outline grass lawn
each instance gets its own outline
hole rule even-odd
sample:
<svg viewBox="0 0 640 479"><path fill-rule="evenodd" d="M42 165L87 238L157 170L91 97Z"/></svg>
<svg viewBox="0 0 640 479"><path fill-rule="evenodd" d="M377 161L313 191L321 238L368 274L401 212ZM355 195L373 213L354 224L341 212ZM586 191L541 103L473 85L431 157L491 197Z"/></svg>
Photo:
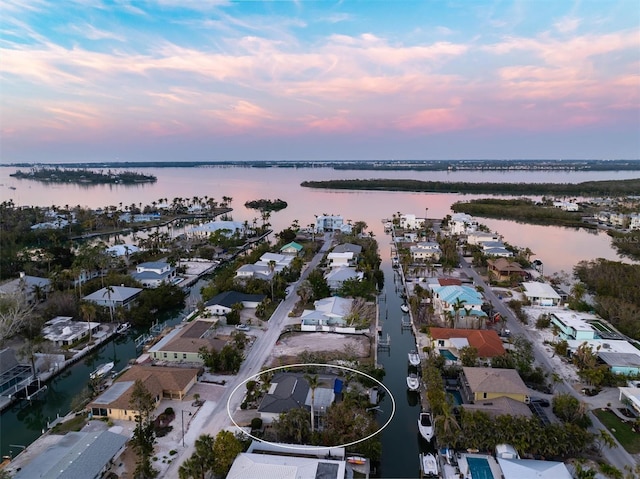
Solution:
<svg viewBox="0 0 640 479"><path fill-rule="evenodd" d="M76 416L69 420L61 423L56 424L50 431L54 434L58 434L63 435L71 431L80 431L87 421L87 417L84 413L80 415Z"/></svg>
<svg viewBox="0 0 640 479"><path fill-rule="evenodd" d="M630 454L635 454L640 453L640 434L635 433L632 429L630 424L622 422L615 413L607 410L595 409L594 413L603 424L610 432Z"/></svg>

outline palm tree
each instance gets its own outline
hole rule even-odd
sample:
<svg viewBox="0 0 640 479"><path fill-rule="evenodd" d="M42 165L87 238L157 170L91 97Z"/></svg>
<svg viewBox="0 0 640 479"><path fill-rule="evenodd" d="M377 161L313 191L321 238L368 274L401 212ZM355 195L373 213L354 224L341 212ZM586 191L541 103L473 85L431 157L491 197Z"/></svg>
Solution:
<svg viewBox="0 0 640 479"><path fill-rule="evenodd" d="M92 339L92 330L91 323L95 319L97 314L97 310L95 304L90 302L83 302L80 307L80 313L83 318L87 321L89 332L89 341L93 340Z"/></svg>
<svg viewBox="0 0 640 479"><path fill-rule="evenodd" d="M452 305L452 309L454 310L455 314L455 327L459 324L460 316L460 310L464 309L464 306L466 302L466 300L462 300L458 297L454 303Z"/></svg>
<svg viewBox="0 0 640 479"><path fill-rule="evenodd" d="M111 322L113 322L114 310L114 306L111 300L111 294L115 292L113 286L109 285L104 288L105 290L105 294L104 292L103 296L106 295L108 299L109 303L109 307L110 315Z"/></svg>
<svg viewBox="0 0 640 479"><path fill-rule="evenodd" d="M311 390L311 408L310 412L311 420L311 431L313 434L315 427L314 409L315 395L315 391L319 384L319 379L317 374L311 375L305 373L304 378L307 382Z"/></svg>

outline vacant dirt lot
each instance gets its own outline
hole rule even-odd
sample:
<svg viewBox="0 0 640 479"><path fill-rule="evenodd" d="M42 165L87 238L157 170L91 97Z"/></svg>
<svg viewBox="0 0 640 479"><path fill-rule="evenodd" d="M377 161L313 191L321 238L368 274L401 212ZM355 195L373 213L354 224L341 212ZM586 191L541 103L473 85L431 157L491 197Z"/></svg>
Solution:
<svg viewBox="0 0 640 479"><path fill-rule="evenodd" d="M370 356L370 341L368 337L360 335L349 335L330 333L293 333L282 338L277 342L267 362L270 365L275 366L284 363L292 362L300 353L307 352L323 352L334 355L335 357L336 353L346 358L366 358Z"/></svg>

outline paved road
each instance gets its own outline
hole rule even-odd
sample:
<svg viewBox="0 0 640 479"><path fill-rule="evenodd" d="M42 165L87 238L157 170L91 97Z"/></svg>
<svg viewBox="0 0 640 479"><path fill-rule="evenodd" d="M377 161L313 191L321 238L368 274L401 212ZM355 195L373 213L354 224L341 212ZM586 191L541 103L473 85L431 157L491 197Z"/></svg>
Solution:
<svg viewBox="0 0 640 479"><path fill-rule="evenodd" d="M322 248L308 264L295 284L292 291L279 305L269 320L267 331L258 339L254 343L236 376L231 378L225 385L226 391L217 403L212 407L205 410L193 420L185 437L186 448L178 450L178 455L172 462L164 477L173 478L178 476L178 469L181 463L193 453L195 440L202 434L209 434L214 436L220 431L232 425L231 421L227 413L227 405L229 401L229 410L234 411L238 409L246 391L242 387L231 397L233 390L249 377L259 373L274 347L288 319L288 314L295 305L298 299L295 289L319 263L332 244L332 234L326 234Z"/></svg>
<svg viewBox="0 0 640 479"><path fill-rule="evenodd" d="M530 336L528 331L492 289L472 267L471 267L461 255L460 260L461 266L464 272L468 277L472 278L475 284L484 288L484 295L486 299L492 303L495 312L499 312L506 321L506 325L512 334L521 335L531 341L534 346L533 351L536 364L540 365L545 371L550 372L554 371L554 367L549 361L548 357L535 341ZM636 467L636 462L632 456L616 441L617 447L611 448L605 447L602 452L603 455L609 463L623 472L625 465ZM583 397L569 384L564 380L555 386L555 393L570 394L577 398L580 402L585 402ZM596 433L602 429L606 430L605 427L591 411L588 412L593 424L591 431Z"/></svg>

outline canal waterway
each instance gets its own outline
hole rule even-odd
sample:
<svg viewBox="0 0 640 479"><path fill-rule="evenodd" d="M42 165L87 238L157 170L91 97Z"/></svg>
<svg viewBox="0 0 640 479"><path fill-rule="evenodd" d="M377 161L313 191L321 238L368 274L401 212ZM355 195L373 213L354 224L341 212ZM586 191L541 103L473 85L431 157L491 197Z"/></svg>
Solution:
<svg viewBox="0 0 640 479"><path fill-rule="evenodd" d="M66 369L47 383L47 389L31 401L23 400L16 402L4 411L0 417L0 450L3 455L16 456L20 451L38 438L47 428L47 424L53 422L58 415L65 416L71 410L74 400L84 392L89 384L89 374L102 364L113 361L115 365L113 371L118 372L125 368L129 362L140 354L140 349L136 350L135 339L142 332L131 330L127 334L119 335ZM183 319L184 313L165 318L159 318L159 322L169 326L177 324Z"/></svg>
<svg viewBox="0 0 640 479"><path fill-rule="evenodd" d="M392 267L391 236L383 235L378 238L383 271L385 279L384 290L379 298L380 312L380 324L382 331L381 340L390 339L389 349L381 349L378 354L378 362L385 370L384 384L394 396L396 403L396 412L393 420L382 433L382 456L379 477L410 478L419 477L419 452L425 452L431 447L419 436L417 422L421 407L420 394L408 390L406 380L409 373L419 371L408 364L408 352L416 348L416 339L411 329L402 329L402 319L410 318L399 309L404 301L402 297L404 290L398 270ZM380 404L383 415L391 410L391 400L386 396Z"/></svg>

